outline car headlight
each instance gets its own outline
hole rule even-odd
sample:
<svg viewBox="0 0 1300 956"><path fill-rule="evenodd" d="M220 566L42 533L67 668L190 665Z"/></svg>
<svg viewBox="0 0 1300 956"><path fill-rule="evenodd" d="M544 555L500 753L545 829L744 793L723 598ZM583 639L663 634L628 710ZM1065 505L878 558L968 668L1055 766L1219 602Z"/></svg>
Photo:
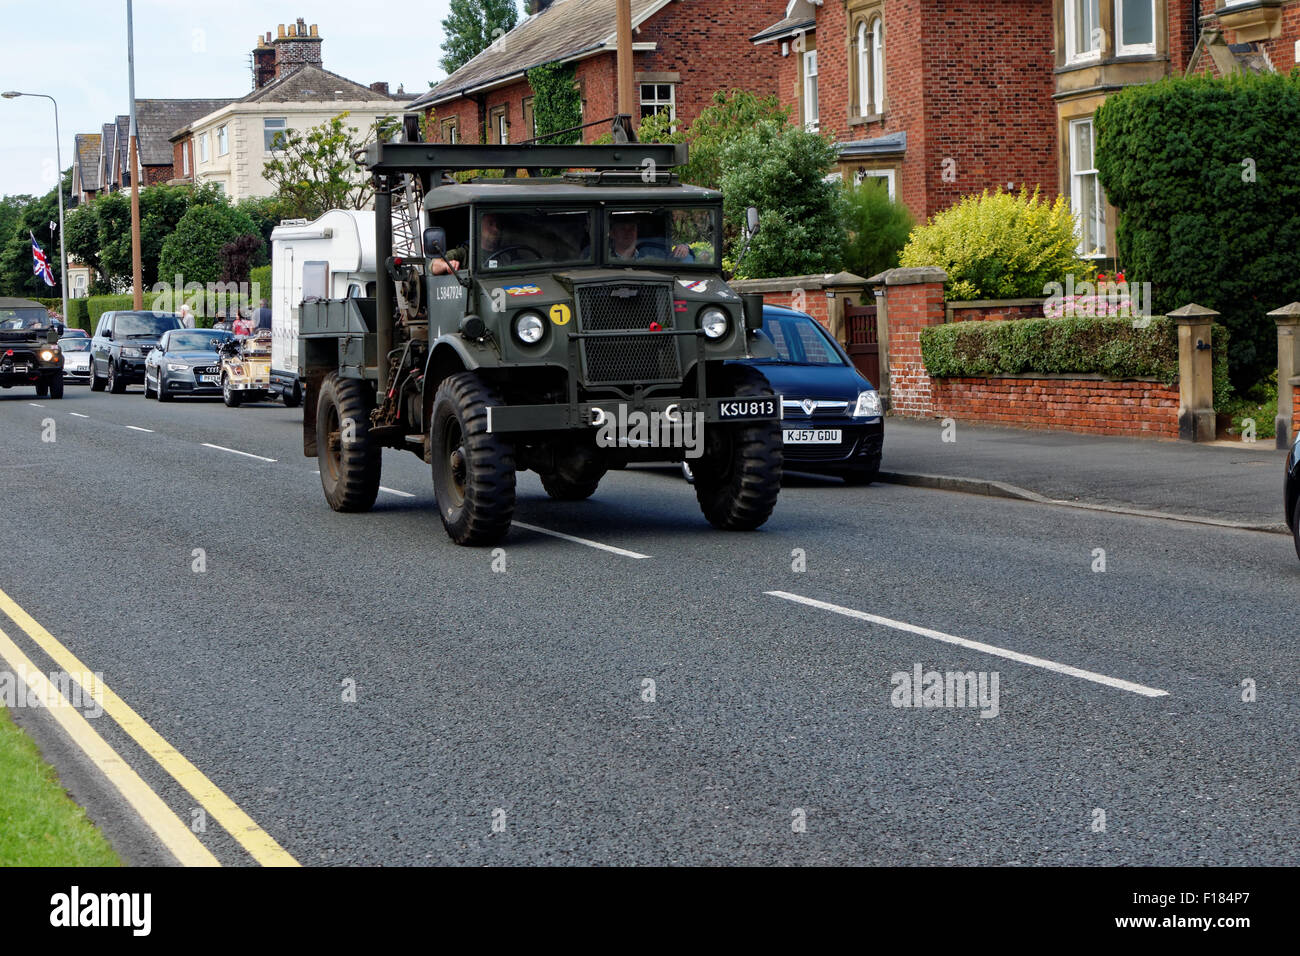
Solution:
<svg viewBox="0 0 1300 956"><path fill-rule="evenodd" d="M180 372L189 371L190 367L184 364L168 363L166 368L170 371L175 372Z"/></svg>
<svg viewBox="0 0 1300 956"><path fill-rule="evenodd" d="M522 342L529 345L537 344L543 337L545 330L545 322L541 315L535 312L527 311L516 317L514 324L515 335Z"/></svg>
<svg viewBox="0 0 1300 956"><path fill-rule="evenodd" d="M717 308L708 308L700 315L700 327L708 338L717 340L727 333L729 326L729 318L725 312Z"/></svg>
<svg viewBox="0 0 1300 956"><path fill-rule="evenodd" d="M46 349L40 352L40 356L41 360L47 362L54 361L58 354L57 350Z"/></svg>
<svg viewBox="0 0 1300 956"><path fill-rule="evenodd" d="M144 354L141 349L132 347L124 347L121 351L122 357L140 357Z"/></svg>
<svg viewBox="0 0 1300 956"><path fill-rule="evenodd" d="M882 404L878 393L874 390L860 391L852 417L878 417L882 415Z"/></svg>

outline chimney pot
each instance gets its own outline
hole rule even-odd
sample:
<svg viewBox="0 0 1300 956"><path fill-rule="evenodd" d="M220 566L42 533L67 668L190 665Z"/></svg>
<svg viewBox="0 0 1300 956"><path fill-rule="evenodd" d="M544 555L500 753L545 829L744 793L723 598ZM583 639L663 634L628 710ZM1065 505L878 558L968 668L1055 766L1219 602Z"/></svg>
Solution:
<svg viewBox="0 0 1300 956"><path fill-rule="evenodd" d="M318 37L318 25L312 24L310 28L310 37Z"/></svg>
<svg viewBox="0 0 1300 956"><path fill-rule="evenodd" d="M278 24L277 34L278 38L284 38L286 35L286 28L284 24Z"/></svg>

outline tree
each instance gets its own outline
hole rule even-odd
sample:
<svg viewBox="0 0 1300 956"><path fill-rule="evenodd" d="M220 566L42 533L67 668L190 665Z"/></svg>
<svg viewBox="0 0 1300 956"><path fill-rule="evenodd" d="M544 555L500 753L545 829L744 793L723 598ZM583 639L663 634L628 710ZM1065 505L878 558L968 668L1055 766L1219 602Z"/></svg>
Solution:
<svg viewBox="0 0 1300 956"><path fill-rule="evenodd" d="M272 232L282 219L295 218L286 211L284 201L277 195L267 197L248 197L236 204L236 208L250 217L263 241L263 245L256 253L253 267L265 265L270 262L269 252Z"/></svg>
<svg viewBox="0 0 1300 956"><path fill-rule="evenodd" d="M749 205L759 208L762 226L742 259L734 264L738 274L750 278L758 278L832 272L840 270L846 238L840 184L825 179L837 156L834 145L821 136L781 121L767 120L725 145L720 156L725 217L729 236L739 236ZM732 240L733 256L739 251Z"/></svg>
<svg viewBox="0 0 1300 956"><path fill-rule="evenodd" d="M553 62L532 69L527 72L527 80L533 92L533 114L537 138L545 137L544 142L548 145L567 145L580 142L582 135L581 130L574 129L569 133L557 136L548 135L578 126L582 123L581 96L576 84L576 75L574 66Z"/></svg>
<svg viewBox="0 0 1300 956"><path fill-rule="evenodd" d="M637 136L643 142L686 142L689 146L687 165L678 170L682 182L714 189L720 189L724 170L722 159L723 153L731 142L750 133L764 122L788 123L790 109L781 106L775 95L760 97L739 88L728 91L715 91L709 105L703 109L688 129L682 130L678 122L670 119L666 113L658 113L644 118Z"/></svg>
<svg viewBox="0 0 1300 956"><path fill-rule="evenodd" d="M245 283L249 281L249 274L254 264L254 259L265 244L259 235L241 235L234 240L223 245L220 249L222 264L221 283Z"/></svg>
<svg viewBox="0 0 1300 956"><path fill-rule="evenodd" d="M158 269L171 283L178 274L185 285L194 282L205 284L219 281L223 272L222 247L244 236L257 236L257 227L247 215L227 205L196 205L186 212L175 229L163 244Z"/></svg>
<svg viewBox="0 0 1300 956"><path fill-rule="evenodd" d="M844 189L844 212L848 238L844 255L844 269L865 278L899 265L900 255L914 226L914 220L906 206L890 198L884 179L867 177L860 184Z"/></svg>
<svg viewBox="0 0 1300 956"><path fill-rule="evenodd" d="M23 194L0 197L0 243L6 242L16 234L22 212L26 207L35 201L35 197Z"/></svg>
<svg viewBox="0 0 1300 956"><path fill-rule="evenodd" d="M518 9L514 0L451 0L449 14L441 23L444 33L442 48L444 54L440 61L441 68L449 75L487 48L490 44L514 28L518 20Z"/></svg>
<svg viewBox="0 0 1300 956"><path fill-rule="evenodd" d="M58 191L52 187L48 193L23 205L11 225L12 233L3 236L4 241L0 249L0 293L20 297L55 297L61 294L60 287L62 278L59 262L59 243L57 229L51 229L51 223L58 223ZM30 232L41 245L53 269L56 285L52 288L34 274ZM72 171L70 167L62 178L65 206L70 204Z"/></svg>
<svg viewBox="0 0 1300 956"><path fill-rule="evenodd" d="M365 209L373 199L373 187L369 177L353 158L353 154L373 138L388 139L397 131L399 124L393 116L380 118L368 128L369 140L358 140L359 129L345 125L346 112L320 125L303 131L290 129L278 137L277 155L264 165L264 175L272 183L281 202L281 212L292 218L315 219L330 209Z"/></svg>

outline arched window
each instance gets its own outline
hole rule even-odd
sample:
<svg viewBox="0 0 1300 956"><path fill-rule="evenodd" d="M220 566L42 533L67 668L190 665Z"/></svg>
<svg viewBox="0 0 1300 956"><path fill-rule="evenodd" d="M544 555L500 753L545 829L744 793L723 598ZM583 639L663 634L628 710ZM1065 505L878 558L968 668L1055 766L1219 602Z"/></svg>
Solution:
<svg viewBox="0 0 1300 956"><path fill-rule="evenodd" d="M870 68L871 78L871 96L870 100L873 112L877 114L883 113L884 103L884 50L883 21L878 15L871 24Z"/></svg>
<svg viewBox="0 0 1300 956"><path fill-rule="evenodd" d="M868 115L871 111L872 97L870 91L870 58L868 44L869 42L866 21L860 21L857 28L857 45L858 107L860 115Z"/></svg>

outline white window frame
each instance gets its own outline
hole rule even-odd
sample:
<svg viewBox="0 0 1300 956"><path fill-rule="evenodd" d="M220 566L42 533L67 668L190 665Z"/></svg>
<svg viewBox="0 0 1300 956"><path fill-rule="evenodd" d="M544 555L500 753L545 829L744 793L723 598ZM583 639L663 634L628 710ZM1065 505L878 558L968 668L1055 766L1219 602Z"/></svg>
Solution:
<svg viewBox="0 0 1300 956"><path fill-rule="evenodd" d="M223 124L217 128L216 132L217 146L217 156L224 156L229 154L229 143L228 124Z"/></svg>
<svg viewBox="0 0 1300 956"><path fill-rule="evenodd" d="M638 85L638 92L639 106L642 111L640 116L645 117L644 109L648 106L652 108L655 113L659 112L661 107L667 107L670 120L676 120L675 92L676 84L670 83L657 83L643 82ZM669 91L667 100L659 99L657 87L667 86ZM652 92L652 96L648 100L644 94L648 87Z"/></svg>
<svg viewBox="0 0 1300 956"><path fill-rule="evenodd" d="M286 117L263 117L263 126L264 154L271 154L277 151L268 140L267 133L270 132L287 136L288 128ZM283 124L280 126L268 126L267 123L278 123Z"/></svg>
<svg viewBox="0 0 1300 956"><path fill-rule="evenodd" d="M871 78L872 108L877 115L884 113L885 55L883 17L877 15L871 23Z"/></svg>
<svg viewBox="0 0 1300 956"><path fill-rule="evenodd" d="M1075 13L1080 4L1095 4L1098 16L1098 22L1094 24L1093 31L1099 29L1101 0L1063 0L1063 7L1065 32L1065 60L1067 64L1073 64L1091 62L1099 60L1102 53L1101 47L1088 49L1080 53L1076 53L1077 39L1075 25L1076 18ZM1092 30L1088 38L1090 44Z"/></svg>
<svg viewBox="0 0 1300 956"><path fill-rule="evenodd" d="M803 103L805 126L809 131L818 131L820 126L819 119L819 96L817 80L818 73L817 50L804 51L803 58Z"/></svg>
<svg viewBox="0 0 1300 956"><path fill-rule="evenodd" d="M856 33L858 77L858 107L861 116L870 115L872 98L870 91L869 72L872 66L868 50L868 33L866 20L861 20L858 25Z"/></svg>
<svg viewBox="0 0 1300 956"><path fill-rule="evenodd" d="M182 172L182 176L186 176L190 175L191 170L189 153L190 145L188 141L181 141Z"/></svg>
<svg viewBox="0 0 1300 956"><path fill-rule="evenodd" d="M896 169L866 169L855 171L853 180L855 186L860 184L864 180L868 178L881 178L886 180L887 192L890 199L896 199Z"/></svg>
<svg viewBox="0 0 1300 956"><path fill-rule="evenodd" d="M1116 51L1118 56L1139 55L1155 55L1156 49L1157 17L1158 13L1156 0L1144 0L1151 6L1151 19L1152 35L1149 43L1125 45L1123 39L1124 35L1123 24L1123 11L1125 0L1115 0L1115 23Z"/></svg>
<svg viewBox="0 0 1300 956"><path fill-rule="evenodd" d="M1071 209L1075 216L1079 235L1078 251L1081 257L1099 259L1108 258L1107 239L1106 201L1096 168L1095 146L1096 147L1094 117L1087 117L1069 121L1068 129L1070 180L1070 197ZM1087 249L1084 225L1084 211L1081 207L1080 197L1081 193L1080 184L1084 177L1092 177L1096 182L1095 197L1096 207L1093 211L1100 226L1096 253ZM1076 129L1083 126L1089 127L1093 156L1092 166L1084 170L1077 167L1078 156L1076 150Z"/></svg>
<svg viewBox="0 0 1300 956"><path fill-rule="evenodd" d="M199 162L206 165L210 160L210 151L209 134L205 132L198 137L199 145Z"/></svg>

